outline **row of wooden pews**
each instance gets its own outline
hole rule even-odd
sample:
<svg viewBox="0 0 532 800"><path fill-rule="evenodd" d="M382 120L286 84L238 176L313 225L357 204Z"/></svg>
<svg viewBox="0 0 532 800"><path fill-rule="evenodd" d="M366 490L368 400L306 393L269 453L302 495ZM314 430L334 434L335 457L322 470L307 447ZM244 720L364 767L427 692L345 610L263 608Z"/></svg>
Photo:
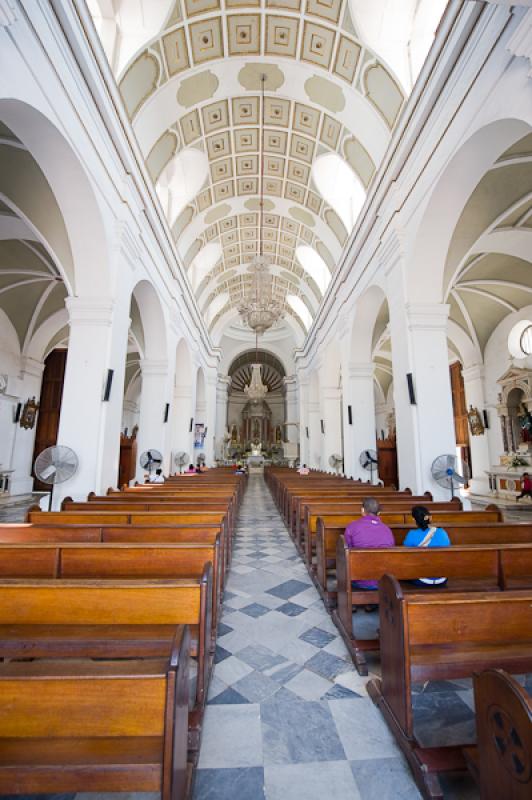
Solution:
<svg viewBox="0 0 532 800"><path fill-rule="evenodd" d="M216 630L231 553L235 519L247 479L227 470L211 470L196 477L173 477L164 484L129 487L98 497L91 493L85 502L64 501L61 512L29 511L26 523L0 525L0 794L88 791L158 791L165 800L179 800L190 796L216 642Z"/></svg>
<svg viewBox="0 0 532 800"><path fill-rule="evenodd" d="M420 497L316 472L302 477L288 469L268 468L265 477L277 505L312 578L344 640L360 674L367 675L367 653L379 658L382 678L369 680L368 692L381 711L411 767L417 784L425 798L443 798L440 775L469 768L480 787L482 800L521 799L532 797L532 714L530 698L511 675L532 673L532 524L504 522L496 506L482 511L463 511L459 502L434 503L429 494ZM416 736L412 697L412 684L459 678L474 678L477 731L477 747L423 747ZM432 510L433 520L446 529L453 545L449 548L397 548L347 549L344 539L346 525L361 514L361 500L368 495L377 497L383 509L381 517L391 528L398 546L414 525L409 513L412 506L420 503ZM377 638L369 639L357 634L356 608L370 604L379 605L379 628ZM446 575L446 585L424 589L413 583L420 575ZM379 581L378 591L353 590L352 581Z"/></svg>

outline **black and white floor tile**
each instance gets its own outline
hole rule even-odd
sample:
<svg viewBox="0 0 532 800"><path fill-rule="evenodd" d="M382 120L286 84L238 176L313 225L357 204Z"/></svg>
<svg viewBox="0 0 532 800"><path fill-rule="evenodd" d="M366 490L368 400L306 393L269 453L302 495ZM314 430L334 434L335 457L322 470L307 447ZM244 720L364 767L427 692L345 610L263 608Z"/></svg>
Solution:
<svg viewBox="0 0 532 800"><path fill-rule="evenodd" d="M366 694L367 679L359 676L293 545L262 477L251 477L239 515L232 566L226 589L195 785L194 800L324 800L417 800L420 796L405 761L383 719ZM414 703L418 735L423 743L453 743L474 737L471 684L466 680L415 686ZM478 793L468 776L445 783L445 800L476 800ZM126 795L78 794L75 800L118 800ZM376 615L358 614L354 624L377 627ZM128 800L155 800L156 795L128 795ZM378 672L377 659L369 667Z"/></svg>

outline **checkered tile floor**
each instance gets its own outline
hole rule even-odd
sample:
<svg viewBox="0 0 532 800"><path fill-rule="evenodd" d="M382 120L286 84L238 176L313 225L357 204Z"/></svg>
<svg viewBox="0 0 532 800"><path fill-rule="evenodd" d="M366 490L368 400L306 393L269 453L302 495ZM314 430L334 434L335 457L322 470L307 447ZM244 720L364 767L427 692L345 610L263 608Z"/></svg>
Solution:
<svg viewBox="0 0 532 800"><path fill-rule="evenodd" d="M420 796L406 764L378 710L368 698L365 687L368 678L359 677L289 537L262 477L249 477L248 487L239 515L232 567L227 587L207 708L193 800L398 800L417 800ZM417 734L423 744L462 742L474 738L473 702L470 681L452 681L415 687L414 702ZM476 800L479 796L471 780L465 777L445 784L445 800ZM77 794L76 800L124 800L125 795ZM356 614L355 625L376 629L376 615ZM128 800L155 800L159 795L128 795ZM54 800L73 800L74 795L54 795ZM369 667L378 672L377 659Z"/></svg>
<svg viewBox="0 0 532 800"><path fill-rule="evenodd" d="M293 545L262 478L251 476L239 517L232 566L226 592L196 780L194 800L324 800L415 800L420 797L409 770L380 714L368 698L365 687L368 679L359 676ZM423 727L441 736L441 705L451 706L452 726L473 735L470 686L454 683L420 688L416 698ZM447 798L468 800L479 797L469 780L450 786ZM378 622L372 615L357 614L356 623L375 628Z"/></svg>

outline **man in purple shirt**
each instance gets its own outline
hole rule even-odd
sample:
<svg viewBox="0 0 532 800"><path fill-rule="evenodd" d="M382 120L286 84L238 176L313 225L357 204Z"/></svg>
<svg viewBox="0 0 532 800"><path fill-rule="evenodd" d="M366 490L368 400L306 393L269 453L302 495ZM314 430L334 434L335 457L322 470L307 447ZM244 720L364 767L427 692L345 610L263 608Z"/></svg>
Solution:
<svg viewBox="0 0 532 800"><path fill-rule="evenodd" d="M348 524L345 533L345 543L350 548L375 548L395 546L395 541L391 530L379 519L380 505L374 497L366 497L362 503L362 517ZM353 588L358 589L375 590L378 586L377 581L352 581Z"/></svg>

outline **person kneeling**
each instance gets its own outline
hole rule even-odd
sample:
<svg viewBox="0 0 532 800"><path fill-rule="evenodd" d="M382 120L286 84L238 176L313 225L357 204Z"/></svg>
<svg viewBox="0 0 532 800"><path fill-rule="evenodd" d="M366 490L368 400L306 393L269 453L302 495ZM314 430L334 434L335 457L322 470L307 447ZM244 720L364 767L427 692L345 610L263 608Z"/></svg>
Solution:
<svg viewBox="0 0 532 800"><path fill-rule="evenodd" d="M411 547L446 547L451 545L449 537L446 531L441 528L437 527L431 525L432 519L430 512L425 506L414 506L411 513L417 525L417 529L409 531L403 543L404 546ZM443 577L436 578L419 578L411 581L414 585L423 587L432 586L441 586L447 583L447 578Z"/></svg>

